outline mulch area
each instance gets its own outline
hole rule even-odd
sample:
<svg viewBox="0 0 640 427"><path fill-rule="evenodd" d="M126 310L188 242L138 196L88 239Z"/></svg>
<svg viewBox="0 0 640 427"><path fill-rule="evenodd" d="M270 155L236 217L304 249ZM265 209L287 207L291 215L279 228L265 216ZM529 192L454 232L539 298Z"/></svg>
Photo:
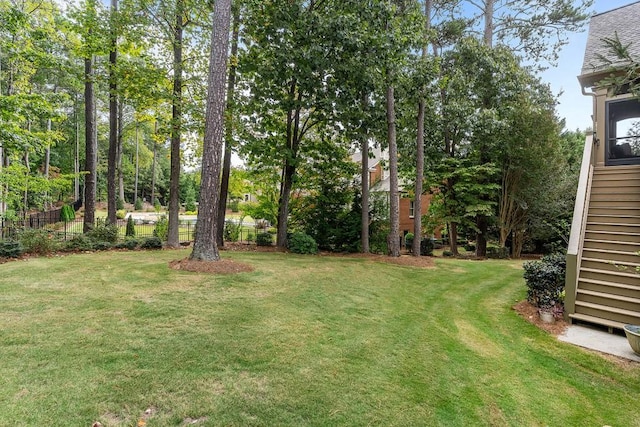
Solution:
<svg viewBox="0 0 640 427"><path fill-rule="evenodd" d="M252 266L239 262L228 259L222 258L218 261L195 261L186 259L176 260L169 262L170 269L181 270L210 274L232 274L244 272L249 272L254 270ZM432 257L415 257L408 255L402 255L399 257L391 257L383 255L373 254L351 253L339 254L324 252L318 256L327 257L339 257L360 258L375 262L382 262L391 264L421 268L433 268L434 262ZM226 243L224 247L219 248L221 252L229 251L232 252L288 252L274 246L260 246L236 243Z"/></svg>
<svg viewBox="0 0 640 427"><path fill-rule="evenodd" d="M513 309L522 317L529 322L555 336L561 335L565 331L569 324L562 319L556 318L555 323L546 323L541 320L537 308L525 300L513 306Z"/></svg>

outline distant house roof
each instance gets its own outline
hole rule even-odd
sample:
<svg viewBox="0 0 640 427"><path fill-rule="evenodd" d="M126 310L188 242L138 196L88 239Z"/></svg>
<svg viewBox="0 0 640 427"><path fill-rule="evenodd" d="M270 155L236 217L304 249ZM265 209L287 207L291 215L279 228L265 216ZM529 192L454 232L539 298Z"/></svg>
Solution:
<svg viewBox="0 0 640 427"><path fill-rule="evenodd" d="M640 0L607 12L594 15L590 20L588 37L580 79L583 85L593 85L603 73L609 71L613 67L626 65L626 63L615 56L603 42L603 39L614 38L616 33L624 46L628 46L629 52L633 58L640 58Z"/></svg>

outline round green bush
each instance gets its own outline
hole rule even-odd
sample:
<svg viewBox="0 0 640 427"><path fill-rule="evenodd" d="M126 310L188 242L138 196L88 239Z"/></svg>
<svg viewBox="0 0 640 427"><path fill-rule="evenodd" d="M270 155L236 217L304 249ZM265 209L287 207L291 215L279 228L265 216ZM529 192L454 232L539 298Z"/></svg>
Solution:
<svg viewBox="0 0 640 427"><path fill-rule="evenodd" d="M257 246L271 246L273 242L273 235L269 233L258 233L256 237L256 242Z"/></svg>
<svg viewBox="0 0 640 427"><path fill-rule="evenodd" d="M305 233L297 232L292 234L288 240L288 247L291 252L301 254L316 254L318 251L318 246L316 242L312 237Z"/></svg>
<svg viewBox="0 0 640 427"><path fill-rule="evenodd" d="M61 220L65 222L73 221L75 218L75 212L73 206L69 205L64 205L61 209Z"/></svg>
<svg viewBox="0 0 640 427"><path fill-rule="evenodd" d="M16 258L20 256L23 251L23 247L19 241L11 240L7 240L3 241L0 241L0 257L5 258Z"/></svg>
<svg viewBox="0 0 640 427"><path fill-rule="evenodd" d="M136 198L134 206L134 209L137 211L139 211L143 209L143 203L141 198Z"/></svg>
<svg viewBox="0 0 640 427"><path fill-rule="evenodd" d="M157 237L149 237L151 238L146 238L140 245L141 250L142 249L162 249L162 241Z"/></svg>

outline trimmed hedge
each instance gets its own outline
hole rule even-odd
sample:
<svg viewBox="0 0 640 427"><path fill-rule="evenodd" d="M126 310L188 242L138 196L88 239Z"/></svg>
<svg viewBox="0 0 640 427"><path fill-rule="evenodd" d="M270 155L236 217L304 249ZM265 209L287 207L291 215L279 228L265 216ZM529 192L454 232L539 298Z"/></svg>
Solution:
<svg viewBox="0 0 640 427"><path fill-rule="evenodd" d="M291 252L299 254L316 254L318 251L318 246L316 242L312 237L305 233L300 232L296 232L291 235L288 240L288 247Z"/></svg>
<svg viewBox="0 0 640 427"><path fill-rule="evenodd" d="M566 266L566 257L562 252L542 257L540 261L531 261L523 263L524 273L524 277L527 288L527 300L538 308L547 308L563 306Z"/></svg>

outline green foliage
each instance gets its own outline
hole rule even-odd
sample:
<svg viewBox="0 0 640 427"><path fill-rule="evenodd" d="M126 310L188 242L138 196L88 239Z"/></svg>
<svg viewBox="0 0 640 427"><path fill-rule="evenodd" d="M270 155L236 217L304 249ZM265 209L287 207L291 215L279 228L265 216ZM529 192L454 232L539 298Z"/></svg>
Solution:
<svg viewBox="0 0 640 427"><path fill-rule="evenodd" d="M158 213L162 210L162 206L158 198L156 198L154 202L154 209L156 213Z"/></svg>
<svg viewBox="0 0 640 427"><path fill-rule="evenodd" d="M544 256L540 261L528 261L523 264L524 272L524 277L527 288L527 300L537 307L548 309L554 307L558 308L563 306L563 302L566 268L566 256L560 253Z"/></svg>
<svg viewBox="0 0 640 427"><path fill-rule="evenodd" d="M404 236L405 244L406 249L411 249L413 242L414 238L414 234L410 232Z"/></svg>
<svg viewBox="0 0 640 427"><path fill-rule="evenodd" d="M127 218L125 237L135 237L136 234L135 225L132 215Z"/></svg>
<svg viewBox="0 0 640 427"><path fill-rule="evenodd" d="M301 254L316 254L318 251L318 246L315 240L310 236L305 233L299 232L294 232L288 239L288 247L291 252Z"/></svg>
<svg viewBox="0 0 640 427"><path fill-rule="evenodd" d="M118 211L123 210L125 209L124 202L121 198L118 197L117 199L116 206L116 210Z"/></svg>
<svg viewBox="0 0 640 427"><path fill-rule="evenodd" d="M246 240L249 242L253 242L255 240L255 236L253 232L248 232L247 235Z"/></svg>
<svg viewBox="0 0 640 427"><path fill-rule="evenodd" d="M85 232L86 236L95 242L104 242L112 244L117 242L119 230L117 225L110 224L106 224L102 222L97 222L95 227L91 230L86 233Z"/></svg>
<svg viewBox="0 0 640 427"><path fill-rule="evenodd" d="M119 249L123 249L132 250L136 249L139 243L135 238L127 238L127 239L114 245L114 248Z"/></svg>
<svg viewBox="0 0 640 427"><path fill-rule="evenodd" d="M138 197L139 198L136 198L134 207L135 211L141 211L143 208L143 204L142 199Z"/></svg>
<svg viewBox="0 0 640 427"><path fill-rule="evenodd" d="M26 253L42 255L47 255L56 251L59 247L58 241L52 236L50 232L44 229L24 229L19 234L19 240Z"/></svg>
<svg viewBox="0 0 640 427"><path fill-rule="evenodd" d="M126 215L126 210L122 209L120 209L116 211L116 218L119 219L124 219Z"/></svg>
<svg viewBox="0 0 640 427"><path fill-rule="evenodd" d="M151 237L143 240L139 247L142 249L162 249L162 240L158 237Z"/></svg>
<svg viewBox="0 0 640 427"><path fill-rule="evenodd" d="M239 238L241 225L240 223L236 223L231 220L227 220L224 227L223 236L225 241L233 242L237 242Z"/></svg>
<svg viewBox="0 0 640 427"><path fill-rule="evenodd" d="M17 258L22 254L24 250L22 245L20 241L14 240L5 240L0 242L0 258Z"/></svg>
<svg viewBox="0 0 640 427"><path fill-rule="evenodd" d="M61 220L65 222L73 221L75 218L75 212L73 206L69 205L63 205L61 209Z"/></svg>
<svg viewBox="0 0 640 427"><path fill-rule="evenodd" d="M69 240L64 243L63 248L65 251L69 251L73 252L78 251L94 251L94 241L86 235L78 235Z"/></svg>
<svg viewBox="0 0 640 427"><path fill-rule="evenodd" d="M168 219L166 215L162 215L157 221L153 232L153 236L158 237L162 241L167 241L169 223L168 225Z"/></svg>
<svg viewBox="0 0 640 427"><path fill-rule="evenodd" d="M454 256L452 252L448 250L444 250L446 251L443 251L443 257L452 257Z"/></svg>
<svg viewBox="0 0 640 427"><path fill-rule="evenodd" d="M433 255L434 245L434 240L431 238L423 238L420 243L420 254L423 256L431 256Z"/></svg>
<svg viewBox="0 0 640 427"><path fill-rule="evenodd" d="M93 246L94 250L99 251L103 251L111 249L113 246L113 244L109 242L105 241L95 241Z"/></svg>
<svg viewBox="0 0 640 427"><path fill-rule="evenodd" d="M508 247L503 247L489 246L487 249L487 257L493 259L508 259L510 256L510 251Z"/></svg>
<svg viewBox="0 0 640 427"><path fill-rule="evenodd" d="M262 233L258 233L256 236L256 242L257 246L271 246L273 243L273 235L270 233L264 232Z"/></svg>

